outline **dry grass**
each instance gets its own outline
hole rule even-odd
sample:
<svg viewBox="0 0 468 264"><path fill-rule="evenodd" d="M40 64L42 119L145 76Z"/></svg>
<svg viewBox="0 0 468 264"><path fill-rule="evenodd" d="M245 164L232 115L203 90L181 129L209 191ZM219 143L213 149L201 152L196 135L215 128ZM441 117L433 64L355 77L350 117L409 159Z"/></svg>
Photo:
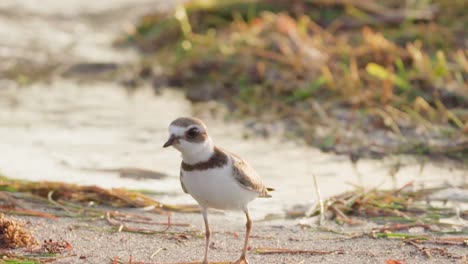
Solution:
<svg viewBox="0 0 468 264"><path fill-rule="evenodd" d="M374 189L370 190L358 189L356 191L348 192L330 198L325 201L326 215L329 220L353 225L362 223L362 219L373 221L380 224L385 224L389 223L396 224L392 229L378 230L379 232L409 229L413 227L421 227L427 230L434 231L432 227L442 228L446 227L451 228L457 226L457 224L443 220L458 217L463 221L468 221L468 211L466 210L457 213L454 206L449 206L442 202L431 198L432 195L446 188L444 187L425 189L414 189L412 184L408 184L401 188L394 190L380 190ZM318 206L311 214L317 215L321 212ZM468 186L462 186L461 189L468 189ZM462 230L468 231L465 227L461 226Z"/></svg>
<svg viewBox="0 0 468 264"><path fill-rule="evenodd" d="M82 211L92 211L92 207L84 207L80 205L104 205L116 208L122 207L147 208L148 211L152 211L156 213L166 213L170 211L189 212L194 212L200 210L193 206L174 206L160 203L150 197L139 192L122 189L105 189L95 186L81 186L73 184L57 182L35 182L20 180L15 180L2 177L0 180L0 190L5 191L14 192L29 193L33 195L37 198L47 199L46 201L60 207L71 214L82 214ZM37 215L39 212L28 211L21 209L17 212L31 215L33 213ZM53 217L53 216L42 213L40 216ZM102 214L102 212L97 212L97 214Z"/></svg>
<svg viewBox="0 0 468 264"><path fill-rule="evenodd" d="M370 154L406 153L446 155L466 161L468 145L468 101L467 84L468 60L462 32L467 19L458 9L463 9L463 1L455 1L450 5L442 1L415 1L413 5L400 1L344 1L340 0L302 1L253 1L195 2L177 8L175 14L156 14L145 16L127 38L147 52L152 52L167 66L162 75L154 77L157 84L164 77L170 85L185 87L189 99L196 101L218 100L224 102L238 117L249 118L268 124L279 122L309 143L327 150L347 153ZM143 63L151 65L151 60Z"/></svg>

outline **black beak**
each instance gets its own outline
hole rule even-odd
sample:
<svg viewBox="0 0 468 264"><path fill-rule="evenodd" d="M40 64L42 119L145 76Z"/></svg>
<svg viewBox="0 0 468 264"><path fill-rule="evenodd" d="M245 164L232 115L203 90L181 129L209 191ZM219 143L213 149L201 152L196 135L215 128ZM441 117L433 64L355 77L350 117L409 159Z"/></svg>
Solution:
<svg viewBox="0 0 468 264"><path fill-rule="evenodd" d="M169 146L173 145L174 141L175 143L176 137L173 135L172 134L163 146L163 148L169 147Z"/></svg>

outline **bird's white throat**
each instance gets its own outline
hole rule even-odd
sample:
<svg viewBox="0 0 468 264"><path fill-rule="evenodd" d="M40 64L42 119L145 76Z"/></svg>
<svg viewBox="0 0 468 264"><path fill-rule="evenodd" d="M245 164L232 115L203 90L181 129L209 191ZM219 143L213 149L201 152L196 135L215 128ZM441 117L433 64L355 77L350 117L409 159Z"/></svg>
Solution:
<svg viewBox="0 0 468 264"><path fill-rule="evenodd" d="M214 144L209 136L205 141L201 142L189 142L181 139L180 144L174 147L181 152L184 163L190 164L194 164L205 161L209 160L212 156L214 152Z"/></svg>
<svg viewBox="0 0 468 264"><path fill-rule="evenodd" d="M180 139L179 144L175 144L174 147L181 152L183 161L188 164L195 164L201 162L206 161L210 159L214 152L214 145L212 139L208 136L203 142L190 142L184 139ZM180 127L176 126L170 126L169 129L170 133L174 135L183 137L184 134L187 128Z"/></svg>

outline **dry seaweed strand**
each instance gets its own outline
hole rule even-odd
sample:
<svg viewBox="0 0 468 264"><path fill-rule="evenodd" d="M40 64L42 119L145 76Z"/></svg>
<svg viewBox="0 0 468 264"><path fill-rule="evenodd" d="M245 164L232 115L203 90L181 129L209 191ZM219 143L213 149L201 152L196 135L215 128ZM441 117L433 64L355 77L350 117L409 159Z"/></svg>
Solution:
<svg viewBox="0 0 468 264"><path fill-rule="evenodd" d="M101 205L105 205L113 207L126 207L145 208L149 211L161 214L166 214L171 211L186 212L197 212L200 210L194 206L187 206L183 205L177 206L163 204L143 194L122 189L113 189L109 190L94 186L81 186L73 184L57 182L34 182L19 180L8 179L4 177L0 179L0 190L5 190L17 192L27 192L42 198L47 198L50 203L61 208L71 214L84 211L93 211L93 208L83 207L76 203L86 203L93 202ZM19 209L19 213L23 212L31 214L40 214L40 213ZM98 209L94 209L94 211L100 213ZM43 217L50 217L44 213ZM73 202L73 204L68 203Z"/></svg>
<svg viewBox="0 0 468 264"><path fill-rule="evenodd" d="M83 187L71 184L43 182L34 183L26 181L20 181L3 178L0 182L0 187L12 191L17 191L31 193L27 198L32 201L44 205L48 203L53 208L65 211L65 214L57 213L55 215L21 208L5 208L6 212L10 213L43 217L54 219L60 216L88 219L106 219L111 226L116 227L118 231L146 234L176 234L173 232L167 232L170 227L175 226L190 226L186 223L173 223L171 220L171 211L177 210L180 212L193 212L192 206L174 206L162 205L148 197L140 194L124 190L107 190L93 186L85 186ZM150 211L158 213L165 213L168 217L168 221L165 223L156 222L145 216L133 213L121 212L105 208L90 207L79 204L92 202L118 208L123 207L144 207L144 211ZM152 230L141 228L133 228L123 223L141 223L151 225L162 225L166 227L161 230ZM60 193L55 193L60 186L61 188ZM156 204L160 208L153 209Z"/></svg>
<svg viewBox="0 0 468 264"><path fill-rule="evenodd" d="M30 209L14 208L12 207L0 206L0 212L5 213L17 215L21 215L34 216L42 217L52 219L56 219L57 217L58 216L54 215L38 211Z"/></svg>
<svg viewBox="0 0 468 264"><path fill-rule="evenodd" d="M254 249L257 254L264 254L262 255L271 254L296 254L317 255L323 255L335 253L338 254L343 254L346 252L342 250L318 251L319 250L298 250L294 249L278 248L266 248L261 247L263 248L256 248Z"/></svg>

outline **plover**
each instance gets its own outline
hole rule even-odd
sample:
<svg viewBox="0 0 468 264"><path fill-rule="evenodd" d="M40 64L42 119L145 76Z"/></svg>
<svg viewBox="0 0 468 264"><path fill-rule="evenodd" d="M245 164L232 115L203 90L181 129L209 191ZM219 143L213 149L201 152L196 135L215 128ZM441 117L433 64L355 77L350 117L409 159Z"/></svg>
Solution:
<svg viewBox="0 0 468 264"><path fill-rule="evenodd" d="M252 223L249 213L248 204L257 197L271 197L269 193L272 189L266 187L261 179L252 167L241 158L216 146L208 134L206 125L199 119L187 117L181 117L173 121L169 127L170 137L163 146L164 148L172 146L182 154L182 161L180 171L180 181L184 192L190 194L200 205L205 225L205 252L202 264L208 264L208 252L211 234L208 219L208 208L212 208L224 210L240 210L244 212L247 220L246 225L246 233L241 256L235 264L247 264L246 254Z"/></svg>

